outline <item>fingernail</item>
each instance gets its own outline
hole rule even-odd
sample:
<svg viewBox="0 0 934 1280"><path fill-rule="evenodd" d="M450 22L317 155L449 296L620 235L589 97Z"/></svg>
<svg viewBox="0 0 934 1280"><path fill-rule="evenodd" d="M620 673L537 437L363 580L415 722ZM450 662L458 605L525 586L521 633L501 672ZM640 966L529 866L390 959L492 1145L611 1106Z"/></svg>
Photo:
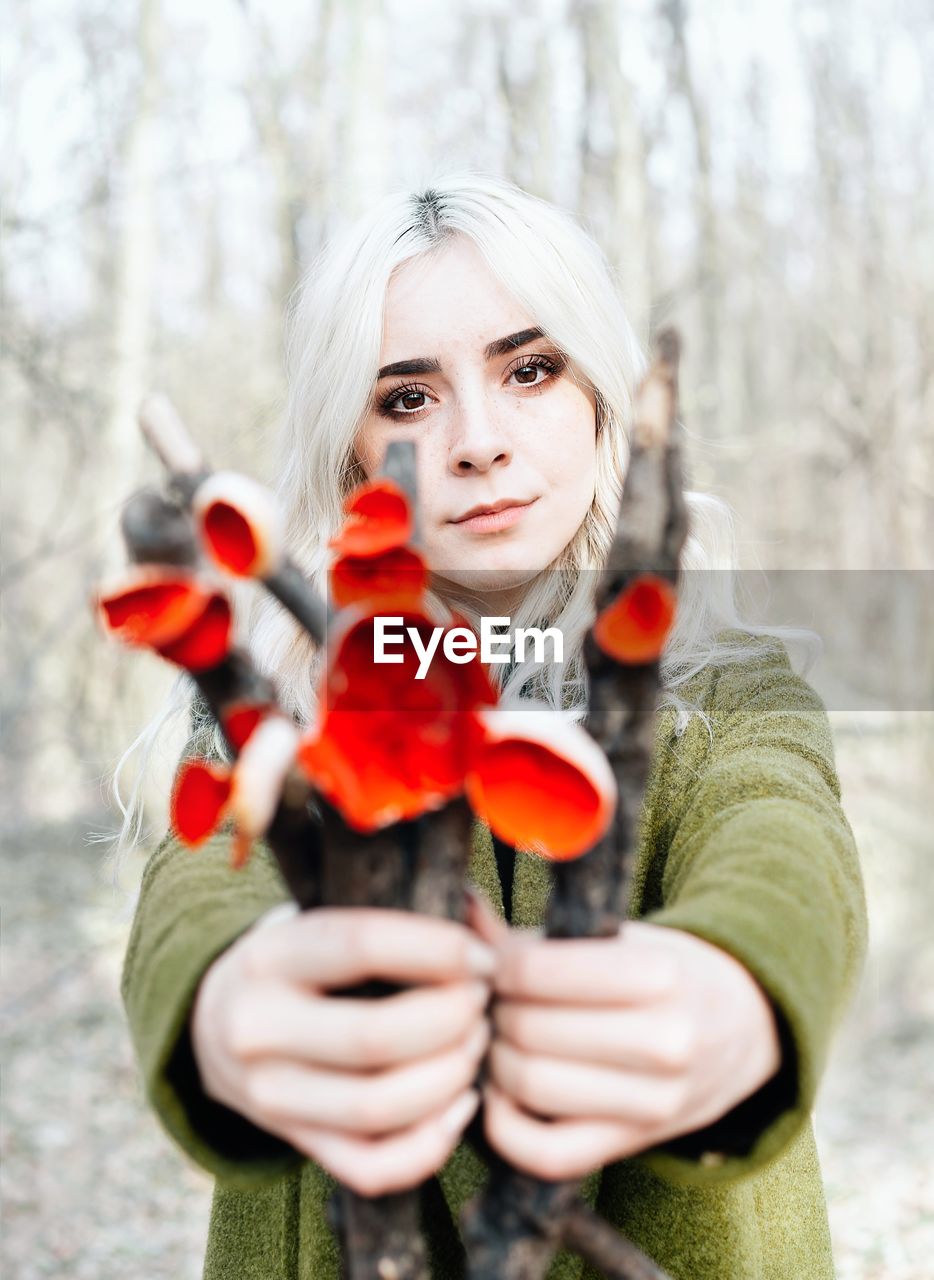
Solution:
<svg viewBox="0 0 934 1280"><path fill-rule="evenodd" d="M470 972L476 975L486 977L492 976L496 969L496 956L493 950L481 942L473 941L468 945L467 962Z"/></svg>
<svg viewBox="0 0 934 1280"><path fill-rule="evenodd" d="M443 1129L450 1134L459 1135L476 1110L479 1103L479 1093L475 1090L470 1090L459 1096L442 1116L440 1122Z"/></svg>

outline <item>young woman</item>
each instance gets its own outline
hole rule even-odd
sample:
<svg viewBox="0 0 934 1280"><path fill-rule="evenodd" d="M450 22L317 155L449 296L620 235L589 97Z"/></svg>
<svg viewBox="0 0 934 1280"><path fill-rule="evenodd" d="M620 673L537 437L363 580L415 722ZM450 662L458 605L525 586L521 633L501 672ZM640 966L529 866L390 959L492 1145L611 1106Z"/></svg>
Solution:
<svg viewBox="0 0 934 1280"><path fill-rule="evenodd" d="M856 848L841 808L827 717L816 695L792 668L781 636L743 625L732 602L729 516L717 502L691 493L685 589L662 667L665 694L644 810L631 920L615 939L552 942L539 935L551 874L542 859L517 854L509 927L488 829L476 824L469 926L378 910L295 912L265 848L240 873L229 870L224 834L193 855L168 834L147 864L125 962L123 995L149 1098L169 1132L216 1181L204 1276L325 1279L340 1272L323 1205L335 1176L368 1196L423 1184L435 1275L458 1275L457 1212L486 1171L461 1134L480 1101L473 1084L485 1056L484 1127L490 1144L518 1167L548 1179L585 1178L587 1199L674 1276L689 1280L831 1279L833 1272L827 1216L810 1115L831 1037L862 967L867 922ZM604 255L561 210L493 177L459 172L416 194L392 194L330 243L309 270L291 315L288 410L282 440L279 487L294 556L323 590L330 538L349 488L375 472L390 439L416 440L421 530L437 597L469 614L561 628L566 662L491 668L506 697L536 696L578 719L586 707L580 643L591 621L589 570L601 567L614 530L634 392L644 364ZM312 718L318 655L279 607L263 599L248 637L252 652L300 723ZM413 985L385 1002L346 1001L328 992L371 975ZM217 734L196 719L188 753L224 752ZM587 1276L580 1259L560 1254L550 1275ZM144 741L191 696L181 679L172 705Z"/></svg>

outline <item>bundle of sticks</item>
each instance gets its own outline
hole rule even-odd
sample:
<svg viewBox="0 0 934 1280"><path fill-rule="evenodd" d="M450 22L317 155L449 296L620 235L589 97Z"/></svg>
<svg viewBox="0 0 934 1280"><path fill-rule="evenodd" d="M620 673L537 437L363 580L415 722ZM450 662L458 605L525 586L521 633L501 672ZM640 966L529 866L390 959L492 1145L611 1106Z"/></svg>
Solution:
<svg viewBox="0 0 934 1280"><path fill-rule="evenodd" d="M211 470L168 400L151 396L140 409L140 427L167 470L165 489L142 489L125 504L121 526L131 565L94 595L106 632L127 644L147 648L189 672L223 736L231 764L189 758L179 767L171 800L172 826L194 848L226 822L232 824L231 865L243 867L257 841L265 841L300 908L366 906L408 910L464 921L466 876L475 816L482 818L500 842L553 860L555 875L544 928L550 938L616 936L627 915L638 819L653 752L661 654L672 624L686 524L677 423L678 336L665 330L637 394L628 465L614 542L594 590L595 618L585 642L589 709L583 727L552 711L503 706L481 661L435 657L427 677L417 680L409 660L373 669L375 620L393 614L420 633L463 628L465 620L451 610L439 617L426 598L430 567L419 549L415 449L412 443L391 443L378 474L347 497L344 526L335 534L327 600L317 593L287 553L287 534L273 495L244 475ZM469 1280L541 1280L559 1248L575 1251L609 1278L665 1280L658 1266L582 1200L578 1182L544 1182L511 1167L486 1143L481 1112L465 1135L491 1169L489 1182L460 1216ZM233 612L223 575L257 579L313 638L322 655L317 717L304 728L278 702L274 684L232 640ZM430 1265L421 1227L421 1189L366 1198L340 1185L328 1208L349 1280L427 1280ZM374 998L398 989L374 980L340 994Z"/></svg>

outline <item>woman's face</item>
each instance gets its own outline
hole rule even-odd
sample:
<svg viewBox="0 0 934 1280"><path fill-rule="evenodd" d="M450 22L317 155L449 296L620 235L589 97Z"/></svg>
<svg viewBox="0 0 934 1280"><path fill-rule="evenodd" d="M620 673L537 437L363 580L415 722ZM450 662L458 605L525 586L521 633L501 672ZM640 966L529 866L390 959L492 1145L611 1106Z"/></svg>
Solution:
<svg viewBox="0 0 934 1280"><path fill-rule="evenodd" d="M521 594L517 589L553 561L575 535L592 504L596 477L595 394L572 379L566 360L551 341L522 333L536 326L489 270L479 250L467 237L459 237L437 254L405 263L395 272L388 288L375 399L356 441L356 453L368 477L377 472L389 440L415 440L422 549L432 570L442 578L470 586L498 610L509 611ZM463 522L472 508L499 505L508 499L522 506L498 517ZM492 346L519 333L518 345Z"/></svg>

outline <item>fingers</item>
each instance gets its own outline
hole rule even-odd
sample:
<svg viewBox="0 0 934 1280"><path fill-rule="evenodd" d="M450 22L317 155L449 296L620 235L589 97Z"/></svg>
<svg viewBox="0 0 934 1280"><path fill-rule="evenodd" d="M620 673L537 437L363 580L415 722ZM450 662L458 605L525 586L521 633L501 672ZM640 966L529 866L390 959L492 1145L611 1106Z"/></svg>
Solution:
<svg viewBox="0 0 934 1280"><path fill-rule="evenodd" d="M484 941L495 948L504 943L512 931L505 920L497 916L491 904L484 894L473 886L466 886L465 893L467 903L466 916L466 924L476 931Z"/></svg>
<svg viewBox="0 0 934 1280"><path fill-rule="evenodd" d="M410 983L450 981L472 976L489 977L496 967L495 954L471 930L457 923L405 911L361 908L317 908L254 933L244 940L244 963L250 976L273 978L325 988L345 986L376 977Z"/></svg>
<svg viewBox="0 0 934 1280"><path fill-rule="evenodd" d="M581 1116L623 1122L629 1125L653 1129L674 1121L686 1100L684 1084L678 1077L661 1078L559 1059L521 1053L503 1041L495 1041L489 1055L490 1076L497 1085L525 1108L547 1117Z"/></svg>
<svg viewBox="0 0 934 1280"><path fill-rule="evenodd" d="M582 1178L594 1169L642 1149L626 1126L606 1121L564 1121L542 1122L526 1114L492 1083L488 1082L483 1090L485 1134L490 1143L501 1156L525 1172L549 1181Z"/></svg>
<svg viewBox="0 0 934 1280"><path fill-rule="evenodd" d="M618 1068L664 1074L676 1074L686 1069L697 1049L693 1025L672 1012L639 1007L619 1009L609 1006L577 1008L561 1007L535 1002L501 1000L494 1003L492 1016L497 1034L524 1053L592 1062Z"/></svg>
<svg viewBox="0 0 934 1280"><path fill-rule="evenodd" d="M678 957L673 949L637 929L638 922L628 922L618 939L588 939L530 940L515 934L500 951L494 987L499 995L576 1004L634 1004L654 1001L674 993L679 980L680 966Z"/></svg>
<svg viewBox="0 0 934 1280"><path fill-rule="evenodd" d="M380 1139L367 1139L302 1124L286 1131L287 1140L324 1167L337 1179L361 1195L371 1197L409 1189L418 1185L440 1169L457 1143L463 1130L475 1112L479 1101L479 1094L472 1089L458 1095L443 1111L402 1132Z"/></svg>
<svg viewBox="0 0 934 1280"><path fill-rule="evenodd" d="M233 1011L229 1048L242 1060L266 1057L289 1059L351 1069L377 1069L440 1052L463 1041L481 1015L489 996L488 984L477 981L411 989L382 999L345 999L335 996L312 996L297 987L279 982L260 982L243 995Z"/></svg>
<svg viewBox="0 0 934 1280"><path fill-rule="evenodd" d="M348 1073L327 1071L285 1060L263 1059L251 1068L244 1088L255 1115L373 1136L417 1124L449 1103L472 1084L489 1041L489 1025L483 1021L463 1043L443 1053L379 1073Z"/></svg>

